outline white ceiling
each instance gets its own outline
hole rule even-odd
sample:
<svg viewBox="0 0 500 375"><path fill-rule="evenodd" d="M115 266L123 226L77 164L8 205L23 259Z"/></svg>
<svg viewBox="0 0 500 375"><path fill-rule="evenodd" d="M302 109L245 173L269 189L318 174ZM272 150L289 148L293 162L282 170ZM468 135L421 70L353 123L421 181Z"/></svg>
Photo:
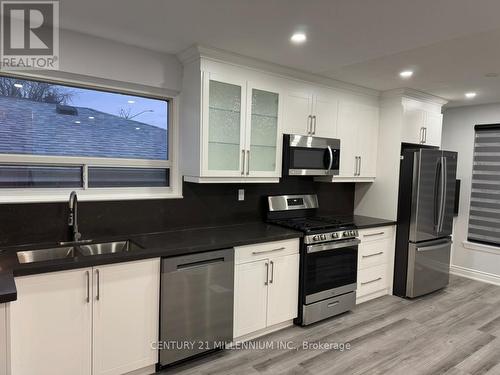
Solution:
<svg viewBox="0 0 500 375"><path fill-rule="evenodd" d="M500 78L484 78L485 74L495 72L500 74L500 0L245 0L62 0L61 5L61 23L63 28L164 52L176 53L196 43L226 50L337 79L380 90L408 87L425 91L453 101L450 105L476 104L500 101ZM297 46L289 42L290 35L299 28L306 31L309 40L303 45ZM407 68L415 69L414 77L404 81L398 77L398 72ZM464 100L464 91L478 91L475 100Z"/></svg>

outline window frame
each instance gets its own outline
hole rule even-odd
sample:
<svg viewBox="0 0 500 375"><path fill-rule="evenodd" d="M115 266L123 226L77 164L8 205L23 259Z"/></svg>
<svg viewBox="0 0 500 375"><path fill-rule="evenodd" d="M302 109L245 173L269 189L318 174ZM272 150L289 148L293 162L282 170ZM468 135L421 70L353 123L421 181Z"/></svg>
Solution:
<svg viewBox="0 0 500 375"><path fill-rule="evenodd" d="M90 77L84 81L80 80L50 78L29 74L13 74L1 72L0 77L13 78L43 82L120 94L125 94L154 99L165 100L168 106L167 142L168 148L167 160L158 160L136 159L66 156L54 156L19 154L0 154L0 164L25 164L49 166L83 166L83 188L10 188L0 189L0 203L26 203L67 201L71 192L76 191L81 201L101 201L155 199L182 198L181 183L178 160L179 150L179 110L178 99L176 95L154 93L159 89L140 86L137 90L121 87L113 81L112 85L100 82L92 83L98 79ZM109 167L168 168L170 185L166 187L133 187L87 188L88 166ZM129 83L122 85L131 87Z"/></svg>

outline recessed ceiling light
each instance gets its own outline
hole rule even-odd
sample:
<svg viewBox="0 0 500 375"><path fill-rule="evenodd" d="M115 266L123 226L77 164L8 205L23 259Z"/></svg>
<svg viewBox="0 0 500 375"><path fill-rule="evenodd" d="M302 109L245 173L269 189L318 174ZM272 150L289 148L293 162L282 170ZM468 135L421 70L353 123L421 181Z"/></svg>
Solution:
<svg viewBox="0 0 500 375"><path fill-rule="evenodd" d="M297 32L293 34L290 39L293 43L299 44L305 42L307 39L306 34L302 32Z"/></svg>
<svg viewBox="0 0 500 375"><path fill-rule="evenodd" d="M408 78L412 77L413 73L413 71L409 70L404 70L406 71L402 71L398 74L403 78Z"/></svg>
<svg viewBox="0 0 500 375"><path fill-rule="evenodd" d="M134 128L137 130L138 130L142 129L139 127Z"/></svg>
<svg viewBox="0 0 500 375"><path fill-rule="evenodd" d="M92 120L96 117L93 116L89 116L88 118Z"/></svg>
<svg viewBox="0 0 500 375"><path fill-rule="evenodd" d="M495 78L499 76L499 74L494 72L489 72L491 73L487 73L486 72L485 77L491 78Z"/></svg>
<svg viewBox="0 0 500 375"><path fill-rule="evenodd" d="M75 124L80 124L81 122L82 121L77 121L79 120L75 121Z"/></svg>
<svg viewBox="0 0 500 375"><path fill-rule="evenodd" d="M128 100L129 105L130 104L134 104L136 102L133 100Z"/></svg>
<svg viewBox="0 0 500 375"><path fill-rule="evenodd" d="M466 94L465 92L465 97L469 99L471 99L475 97L476 97L477 93L475 92L467 92Z"/></svg>
<svg viewBox="0 0 500 375"><path fill-rule="evenodd" d="M15 82L14 87L18 88L22 88L24 86L22 84L16 83Z"/></svg>

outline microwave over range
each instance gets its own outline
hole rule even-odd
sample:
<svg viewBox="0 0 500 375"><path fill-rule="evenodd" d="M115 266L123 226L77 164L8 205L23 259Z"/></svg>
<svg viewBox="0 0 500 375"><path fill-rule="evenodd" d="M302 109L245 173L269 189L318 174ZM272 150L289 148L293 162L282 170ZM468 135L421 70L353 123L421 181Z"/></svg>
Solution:
<svg viewBox="0 0 500 375"><path fill-rule="evenodd" d="M283 174L293 176L314 176L339 175L340 157L340 139L325 138L290 134L284 134L283 161Z"/></svg>

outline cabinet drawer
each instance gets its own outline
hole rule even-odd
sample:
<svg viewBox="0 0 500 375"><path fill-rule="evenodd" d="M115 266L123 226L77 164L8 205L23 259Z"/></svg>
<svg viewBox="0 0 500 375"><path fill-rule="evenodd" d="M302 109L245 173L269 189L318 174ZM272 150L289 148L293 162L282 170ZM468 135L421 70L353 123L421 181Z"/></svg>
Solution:
<svg viewBox="0 0 500 375"><path fill-rule="evenodd" d="M269 258L271 256L275 257L280 256L295 254L299 252L299 238L287 240L279 241L250 245L235 247L235 263L238 264L246 262Z"/></svg>
<svg viewBox="0 0 500 375"><path fill-rule="evenodd" d="M384 227L380 227L359 230L359 237L362 242L374 241L386 238L389 238L393 236L395 228L394 226L388 226Z"/></svg>
<svg viewBox="0 0 500 375"><path fill-rule="evenodd" d="M392 241L389 239L383 239L375 241L371 241L359 244L358 259L358 269L364 269L379 265L386 264L389 262L389 252Z"/></svg>
<svg viewBox="0 0 500 375"><path fill-rule="evenodd" d="M388 288L388 280L387 265L384 264L359 271L358 274L357 292L357 296L360 297Z"/></svg>

